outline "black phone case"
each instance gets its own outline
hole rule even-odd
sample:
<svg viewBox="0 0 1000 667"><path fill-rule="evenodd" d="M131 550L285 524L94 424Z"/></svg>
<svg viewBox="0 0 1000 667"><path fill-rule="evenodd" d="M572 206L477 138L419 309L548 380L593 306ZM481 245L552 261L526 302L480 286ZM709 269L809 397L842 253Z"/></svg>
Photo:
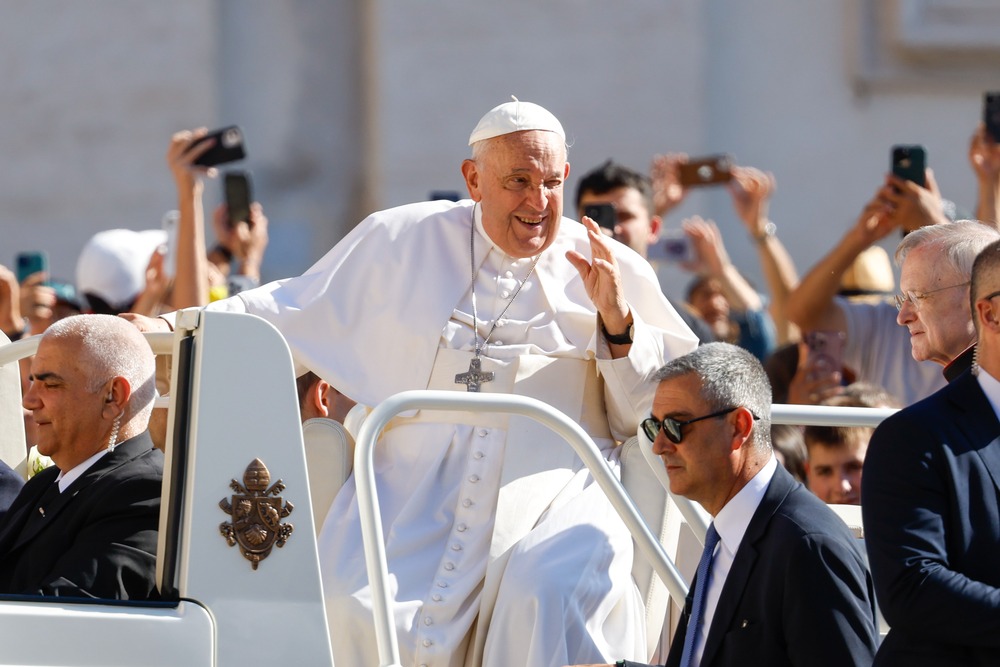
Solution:
<svg viewBox="0 0 1000 667"><path fill-rule="evenodd" d="M892 148L892 174L915 183L926 188L925 172L926 166L926 149L919 145L897 145Z"/></svg>
<svg viewBox="0 0 1000 667"><path fill-rule="evenodd" d="M194 164L205 167L209 167L240 160L246 157L242 130L237 126L229 126L212 132L208 134L199 141L192 145L192 148L210 139L215 139L215 144L195 160Z"/></svg>
<svg viewBox="0 0 1000 667"><path fill-rule="evenodd" d="M994 142L1000 142L1000 92L990 92L984 94L984 100L983 119L986 131Z"/></svg>
<svg viewBox="0 0 1000 667"><path fill-rule="evenodd" d="M224 191L227 207L227 215L230 226L242 221L249 222L250 212L250 206L252 199L251 180L248 172L239 171L225 173Z"/></svg>

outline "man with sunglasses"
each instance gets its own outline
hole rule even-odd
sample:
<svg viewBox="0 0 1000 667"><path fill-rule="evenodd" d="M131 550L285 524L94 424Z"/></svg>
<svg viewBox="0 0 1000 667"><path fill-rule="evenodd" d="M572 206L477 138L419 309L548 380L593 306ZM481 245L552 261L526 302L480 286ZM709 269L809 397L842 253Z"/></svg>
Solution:
<svg viewBox="0 0 1000 667"><path fill-rule="evenodd" d="M936 666L941 665L1000 665L1000 437L1000 240L987 246L976 259L971 272L971 303L978 333L978 363L930 397L891 416L875 430L865 461L862 500L867 548L881 608L891 628L876 656L876 665Z"/></svg>
<svg viewBox="0 0 1000 667"><path fill-rule="evenodd" d="M870 665L877 645L872 582L857 542L839 517L777 464L770 443L770 386L760 362L747 351L725 343L710 343L664 365L653 378L659 382L652 406L652 416L640 424L666 468L672 492L700 503L713 517L703 554L667 659L667 667L777 666Z"/></svg>

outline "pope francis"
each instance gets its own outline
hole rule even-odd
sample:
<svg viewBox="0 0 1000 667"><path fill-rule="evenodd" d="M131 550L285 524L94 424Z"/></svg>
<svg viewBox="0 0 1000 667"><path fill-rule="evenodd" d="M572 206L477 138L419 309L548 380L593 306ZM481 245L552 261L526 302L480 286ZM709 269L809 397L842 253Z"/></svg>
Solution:
<svg viewBox="0 0 1000 667"><path fill-rule="evenodd" d="M461 166L470 197L458 203L435 200L371 214L304 275L272 283L210 306L260 315L279 327L298 362L362 405L373 406L394 393L411 389L504 392L537 397L577 420L617 466L616 442L634 435L639 421L649 414L655 384L647 380L664 363L693 349L698 341L662 295L654 272L643 258L604 235L589 217L581 223L562 217L565 182L570 170L561 122L541 106L515 100L487 112L470 135L471 156ZM426 411L394 419L375 449L375 465L402 664L453 667L469 665L538 667L646 658L642 601L631 578L632 539L574 451L545 427L518 416ZM378 664L353 477L336 497L320 536L320 552L335 661L338 665Z"/></svg>

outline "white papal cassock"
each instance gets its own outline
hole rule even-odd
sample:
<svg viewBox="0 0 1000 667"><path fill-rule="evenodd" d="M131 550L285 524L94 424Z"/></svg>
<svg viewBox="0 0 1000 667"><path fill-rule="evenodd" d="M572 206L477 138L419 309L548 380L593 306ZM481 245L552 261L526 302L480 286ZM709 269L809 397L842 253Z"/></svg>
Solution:
<svg viewBox="0 0 1000 667"><path fill-rule="evenodd" d="M473 261L479 270L476 285L480 338L484 338L525 277L527 281L496 327L483 356L483 369L496 374L481 390L533 396L560 409L583 426L617 467L614 443L630 437L650 409L654 387L648 377L666 361L694 349L696 339L663 296L649 263L621 244L613 243L635 324L635 340L627 357L613 361L582 281L564 254L571 248L591 256L584 226L563 218L557 239L542 255L530 277L531 259L511 259L490 241L476 212L474 261L470 248L474 209L472 201L419 203L372 214L302 276L266 285L212 307L251 312L272 321L287 338L296 360L360 403L371 407L397 391L426 388L465 391L454 375L468 370L474 347L471 287ZM392 420L375 449L375 465L402 665L546 666L645 658L641 600L631 579L632 542L619 518L571 448L545 427L518 416L422 411ZM335 500L319 538L323 577L336 665L378 665L353 477Z"/></svg>

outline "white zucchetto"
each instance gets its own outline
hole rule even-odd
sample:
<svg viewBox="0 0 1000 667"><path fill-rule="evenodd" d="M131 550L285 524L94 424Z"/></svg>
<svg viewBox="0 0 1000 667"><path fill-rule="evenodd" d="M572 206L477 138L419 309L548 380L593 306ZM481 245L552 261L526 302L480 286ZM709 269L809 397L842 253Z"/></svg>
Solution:
<svg viewBox="0 0 1000 667"><path fill-rule="evenodd" d="M513 101L501 104L484 115L470 135L469 142L470 146L477 142L515 132L534 130L556 132L565 142L565 133L559 120L550 112L539 105L528 102L522 102L512 95Z"/></svg>

